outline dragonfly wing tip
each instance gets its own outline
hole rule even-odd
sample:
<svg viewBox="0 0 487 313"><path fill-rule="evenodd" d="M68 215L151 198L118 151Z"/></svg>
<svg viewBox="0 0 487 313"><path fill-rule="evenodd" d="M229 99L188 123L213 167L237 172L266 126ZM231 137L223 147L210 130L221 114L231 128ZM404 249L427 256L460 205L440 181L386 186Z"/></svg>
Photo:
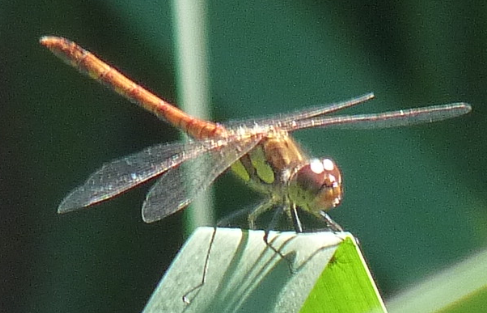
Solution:
<svg viewBox="0 0 487 313"><path fill-rule="evenodd" d="M68 205L67 206L66 201L63 201L58 207L57 212L58 214L62 214L70 212L75 210L79 208L78 206L74 206Z"/></svg>

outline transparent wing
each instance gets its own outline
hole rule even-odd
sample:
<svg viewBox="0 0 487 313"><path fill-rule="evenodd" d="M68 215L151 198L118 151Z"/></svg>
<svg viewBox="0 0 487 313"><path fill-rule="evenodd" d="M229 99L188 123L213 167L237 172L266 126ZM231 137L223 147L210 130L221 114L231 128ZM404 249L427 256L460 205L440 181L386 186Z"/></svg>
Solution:
<svg viewBox="0 0 487 313"><path fill-rule="evenodd" d="M117 160L105 164L90 176L85 183L72 191L62 202L58 208L58 213L64 213L88 206L108 199L150 179L161 174L169 169L174 167L188 159L194 158L204 153L209 150L219 147L222 143L221 141L205 140L206 141L180 142L165 144L155 145L139 152Z"/></svg>
<svg viewBox="0 0 487 313"><path fill-rule="evenodd" d="M290 125L296 121L306 119L331 113L362 103L374 98L374 93L369 93L346 101L335 103L318 106L285 114L279 114L262 118L230 121L230 122L224 124L231 128L237 125L252 126L256 124L261 125L272 124L281 127L285 127L286 125Z"/></svg>
<svg viewBox="0 0 487 313"><path fill-rule="evenodd" d="M325 127L345 129L367 129L384 128L406 126L424 123L428 123L458 117L471 111L471 105L464 103L452 103L454 104L439 105L426 107L372 114L341 116L324 117L320 116L307 119L300 120L282 127L284 129L290 131L307 128L316 127Z"/></svg>
<svg viewBox="0 0 487 313"><path fill-rule="evenodd" d="M261 139L259 136L253 136L244 141L237 141L229 144L218 149L209 150L195 158L188 159L179 166L172 168L165 173L161 177L150 190L142 207L142 216L144 221L148 223L159 220L189 205L198 194L208 188L219 175L233 164L237 160L256 146Z"/></svg>

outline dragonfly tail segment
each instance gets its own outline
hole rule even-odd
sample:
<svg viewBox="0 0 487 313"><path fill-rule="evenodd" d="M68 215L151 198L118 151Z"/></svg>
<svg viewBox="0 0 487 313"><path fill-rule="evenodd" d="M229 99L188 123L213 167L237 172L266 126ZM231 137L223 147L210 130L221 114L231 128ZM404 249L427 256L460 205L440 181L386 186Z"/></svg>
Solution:
<svg viewBox="0 0 487 313"><path fill-rule="evenodd" d="M219 124L199 119L191 116L158 97L141 86L134 82L112 67L75 43L62 37L45 36L40 38L40 43L65 62L71 66L77 69L82 73L92 78L133 102L139 105L153 114L190 135L191 137L201 139L221 136L225 132L225 128Z"/></svg>

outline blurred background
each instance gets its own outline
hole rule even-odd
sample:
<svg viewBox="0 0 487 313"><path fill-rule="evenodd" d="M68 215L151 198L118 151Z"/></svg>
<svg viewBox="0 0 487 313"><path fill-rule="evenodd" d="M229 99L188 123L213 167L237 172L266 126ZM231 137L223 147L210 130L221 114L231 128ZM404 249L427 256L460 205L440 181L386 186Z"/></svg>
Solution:
<svg viewBox="0 0 487 313"><path fill-rule="evenodd" d="M483 128L487 121L487 8L484 1L406 1L398 4L388 1L279 1L207 1L206 12L212 119L222 121L283 112L351 98L372 91L378 98L346 113L366 113L461 101L473 104L473 113L458 119L407 128L364 131L313 129L294 134L313 156L331 156L342 167L346 191L344 203L330 215L360 240L367 260L385 299L484 248L487 239L486 152L487 133ZM0 310L6 312L137 312L141 310L184 241L182 212L153 224L144 224L139 211L150 183L92 209L59 216L55 210L64 196L104 162L138 151L153 144L179 140L179 132L63 64L37 42L42 34L69 37L172 103L178 103L173 3L166 1L86 1L61 0L48 2L0 0ZM215 203L217 217L257 201L244 186L228 175L217 180Z"/></svg>

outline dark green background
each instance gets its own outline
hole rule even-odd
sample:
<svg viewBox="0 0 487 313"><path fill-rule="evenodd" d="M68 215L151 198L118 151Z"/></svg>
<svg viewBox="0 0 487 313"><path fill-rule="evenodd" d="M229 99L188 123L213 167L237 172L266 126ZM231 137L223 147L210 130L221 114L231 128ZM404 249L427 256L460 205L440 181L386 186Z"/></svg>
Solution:
<svg viewBox="0 0 487 313"><path fill-rule="evenodd" d="M335 220L360 239L365 254L385 299L484 247L487 238L486 155L487 87L487 6L484 1L403 1L400 5L390 1L288 1L209 1L208 8L212 110L217 121L288 111L320 103L344 100L373 90L378 99L350 112L370 112L460 101L472 103L475 110L468 116L436 124L399 129L365 131L309 130L295 134L313 155L331 156L341 165L347 190L342 206L331 214ZM104 162L137 151L152 144L179 139L177 131L72 70L37 43L41 35L61 35L76 41L172 102L176 102L174 39L171 2L161 1L0 1L0 310L7 312L139 312L183 242L181 213L149 226L140 219L140 208L147 185L95 208L59 217L55 209L64 196ZM252 202L246 190L229 178L222 178L217 186L217 209L220 214Z"/></svg>

